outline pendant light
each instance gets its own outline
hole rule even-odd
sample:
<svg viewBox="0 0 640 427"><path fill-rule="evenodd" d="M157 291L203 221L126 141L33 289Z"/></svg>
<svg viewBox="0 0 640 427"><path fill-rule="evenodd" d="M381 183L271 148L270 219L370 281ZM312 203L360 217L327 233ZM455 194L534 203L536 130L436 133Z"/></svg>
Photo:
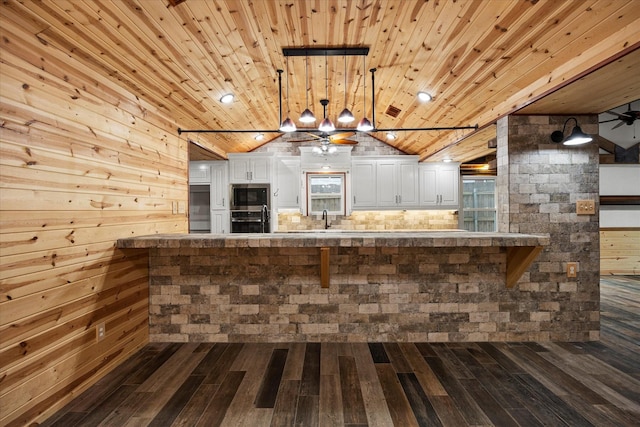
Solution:
<svg viewBox="0 0 640 427"><path fill-rule="evenodd" d="M302 113L299 120L304 123L311 123L316 121L315 117L311 110L308 108L309 106L308 92L309 92L307 85L308 85L308 55L305 58L305 81L306 103L306 109Z"/></svg>
<svg viewBox="0 0 640 427"><path fill-rule="evenodd" d="M338 117L338 121L342 123L349 123L353 121L354 117L350 110L347 107L347 88L346 65L346 55L344 55L344 103L345 107Z"/></svg>
<svg viewBox="0 0 640 427"><path fill-rule="evenodd" d="M359 131L364 132L370 131L374 128L371 122L366 117L366 57L363 56L363 118L359 122L356 129Z"/></svg>
<svg viewBox="0 0 640 427"><path fill-rule="evenodd" d="M286 85L287 109L287 117L282 123L280 127L280 131L285 132L292 132L296 131L296 127L294 123L290 118L289 99L289 86L288 82L289 78L288 59L287 56L286 68L287 72Z"/></svg>
<svg viewBox="0 0 640 427"><path fill-rule="evenodd" d="M328 63L327 56L325 53L325 99L320 101L324 108L324 118L320 124L318 129L323 132L331 132L335 130L335 126L327 116L327 111L326 107L329 101L328 100Z"/></svg>

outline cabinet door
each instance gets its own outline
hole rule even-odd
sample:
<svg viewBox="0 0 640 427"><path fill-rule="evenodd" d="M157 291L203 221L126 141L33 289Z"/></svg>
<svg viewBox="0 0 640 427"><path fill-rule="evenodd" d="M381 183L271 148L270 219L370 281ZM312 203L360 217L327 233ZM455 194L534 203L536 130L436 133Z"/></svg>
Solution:
<svg viewBox="0 0 640 427"><path fill-rule="evenodd" d="M383 161L378 161L377 168L377 177L376 181L377 185L377 202L379 207L394 207L398 205L399 201L397 174L397 165L396 161Z"/></svg>
<svg viewBox="0 0 640 427"><path fill-rule="evenodd" d="M244 183L249 181L250 173L250 162L245 159L230 159L229 161L230 181L233 183Z"/></svg>
<svg viewBox="0 0 640 427"><path fill-rule="evenodd" d="M437 182L437 173L436 168L430 165L425 165L420 167L419 173L420 185L420 189L419 187L420 195L419 202L422 207L436 207L439 198L436 190Z"/></svg>
<svg viewBox="0 0 640 427"><path fill-rule="evenodd" d="M208 163L202 162L190 162L189 167L189 183L192 184L210 183L211 179L210 171L210 167Z"/></svg>
<svg viewBox="0 0 640 427"><path fill-rule="evenodd" d="M398 187L397 191L398 197L398 202L403 208L407 207L416 206L419 204L418 195L419 182L418 175L418 167L416 163L412 162L400 162L397 166Z"/></svg>
<svg viewBox="0 0 640 427"><path fill-rule="evenodd" d="M276 164L276 176L277 180L276 187L274 191L276 204L277 208L300 208L300 188L301 184L300 159L279 159Z"/></svg>
<svg viewBox="0 0 640 427"><path fill-rule="evenodd" d="M229 233L230 227L230 221L229 212L226 210L213 210L211 213L211 232L218 234L225 234Z"/></svg>
<svg viewBox="0 0 640 427"><path fill-rule="evenodd" d="M249 169L250 175L250 180L254 182L261 183L270 183L270 166L271 158L255 158L250 160L251 164Z"/></svg>
<svg viewBox="0 0 640 427"><path fill-rule="evenodd" d="M219 162L214 162L211 166L211 209L217 210L222 209L228 209L228 200L229 194L228 181L227 162L221 161Z"/></svg>
<svg viewBox="0 0 640 427"><path fill-rule="evenodd" d="M458 166L454 165L450 166L442 166L438 171L437 189L436 190L440 197L439 204L443 207L447 207L458 208L459 202L459 173Z"/></svg>
<svg viewBox="0 0 640 427"><path fill-rule="evenodd" d="M356 210L361 209L375 208L377 206L376 191L376 161L353 161L352 164L351 177L353 200L352 209Z"/></svg>

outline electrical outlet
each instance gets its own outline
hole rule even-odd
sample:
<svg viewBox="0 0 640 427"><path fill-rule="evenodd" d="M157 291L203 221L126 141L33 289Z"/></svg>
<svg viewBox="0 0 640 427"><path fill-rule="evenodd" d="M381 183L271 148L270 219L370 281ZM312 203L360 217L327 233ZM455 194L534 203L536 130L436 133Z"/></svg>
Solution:
<svg viewBox="0 0 640 427"><path fill-rule="evenodd" d="M567 277L573 278L577 277L578 265L576 262L568 262L567 265Z"/></svg>
<svg viewBox="0 0 640 427"><path fill-rule="evenodd" d="M104 322L102 322L96 325L96 341L98 342L102 341L105 337L106 333L106 326Z"/></svg>
<svg viewBox="0 0 640 427"><path fill-rule="evenodd" d="M576 213L579 215L591 215L595 214L595 201L593 200L578 200L576 203Z"/></svg>

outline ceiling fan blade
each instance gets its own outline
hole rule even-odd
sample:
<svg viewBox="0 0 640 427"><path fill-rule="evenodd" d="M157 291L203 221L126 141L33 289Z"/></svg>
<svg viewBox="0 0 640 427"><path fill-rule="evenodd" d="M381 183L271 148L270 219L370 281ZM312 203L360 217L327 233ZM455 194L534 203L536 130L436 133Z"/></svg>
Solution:
<svg viewBox="0 0 640 427"><path fill-rule="evenodd" d="M613 130L623 125L624 124L626 123L624 121L620 121L620 122L610 129Z"/></svg>
<svg viewBox="0 0 640 427"><path fill-rule="evenodd" d="M349 138L355 134L352 132L343 132L345 133L341 133L330 135L329 138L332 142L334 139L336 140Z"/></svg>
<svg viewBox="0 0 640 427"><path fill-rule="evenodd" d="M295 140L287 140L287 142L306 142L317 141L314 139L299 139Z"/></svg>
<svg viewBox="0 0 640 427"><path fill-rule="evenodd" d="M616 121L621 120L617 118L613 118L615 119L611 119L597 122L600 124Z"/></svg>
<svg viewBox="0 0 640 427"><path fill-rule="evenodd" d="M617 116L620 119L625 119L629 117L627 114L615 112L615 111L608 110L604 112Z"/></svg>
<svg viewBox="0 0 640 427"><path fill-rule="evenodd" d="M356 141L344 139L336 139L334 140L330 140L331 144L342 145L355 145L359 143Z"/></svg>

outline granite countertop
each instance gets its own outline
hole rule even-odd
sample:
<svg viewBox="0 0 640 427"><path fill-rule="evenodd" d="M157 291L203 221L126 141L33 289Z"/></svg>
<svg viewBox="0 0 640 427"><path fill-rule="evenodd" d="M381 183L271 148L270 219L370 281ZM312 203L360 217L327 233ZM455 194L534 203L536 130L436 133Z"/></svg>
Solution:
<svg viewBox="0 0 640 427"><path fill-rule="evenodd" d="M303 232L286 232L266 234L158 234L118 239L117 248L167 248L274 247L437 247L455 247L459 246L472 247L484 246L513 247L523 246L530 247L548 246L550 242L549 235L535 235L515 233L481 232L470 232L461 230L407 231L384 230L380 231L346 231L332 229Z"/></svg>

